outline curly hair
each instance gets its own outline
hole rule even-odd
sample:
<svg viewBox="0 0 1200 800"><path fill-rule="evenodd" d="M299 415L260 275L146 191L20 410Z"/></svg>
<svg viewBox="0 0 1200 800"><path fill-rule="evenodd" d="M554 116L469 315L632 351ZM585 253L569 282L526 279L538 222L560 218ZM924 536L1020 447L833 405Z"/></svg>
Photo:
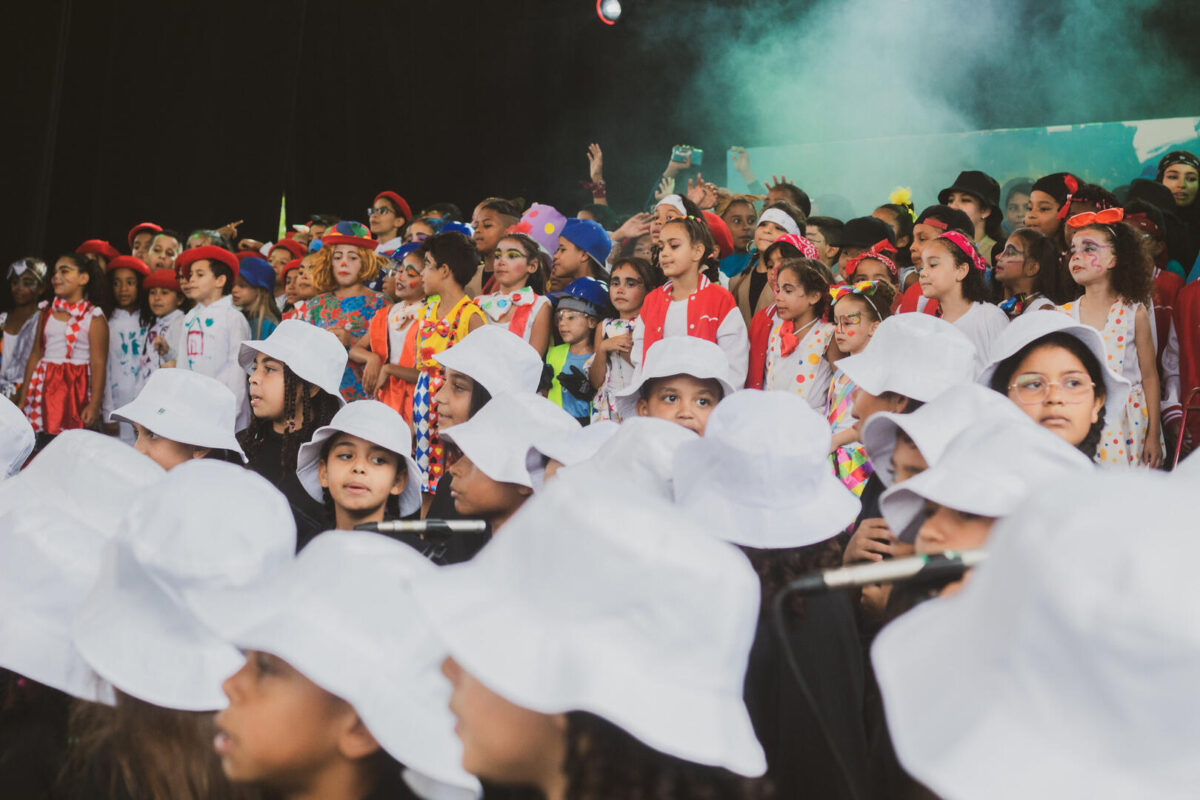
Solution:
<svg viewBox="0 0 1200 800"><path fill-rule="evenodd" d="M567 783L565 800L600 800L610 798L625 800L674 800L681 797L690 800L768 800L775 795L768 779L748 779L721 768L697 764L656 751L605 719L587 712L574 711L567 714L567 751L564 767Z"/></svg>
<svg viewBox="0 0 1200 800"><path fill-rule="evenodd" d="M689 242L693 244L700 242L703 246L703 253L701 257L700 270L715 284L719 279L719 256L717 246L708 225L703 216L688 216L671 220L667 225L682 225L686 229ZM657 267L657 253L655 264Z"/></svg>
<svg viewBox="0 0 1200 800"><path fill-rule="evenodd" d="M510 232L503 235L499 241L509 240L517 242L527 259L537 265L536 271L527 276L526 283L535 293L540 295L546 293L546 286L551 269L551 259L534 239L524 233Z"/></svg>
<svg viewBox="0 0 1200 800"><path fill-rule="evenodd" d="M315 386L296 375L287 365L283 363L284 379L284 408L282 420L290 422L295 420L298 412L302 418L302 424L293 430L291 425L285 427L281 449L281 469L284 476L296 471L298 451L301 445L309 441L316 430L330 422L340 406L337 398L320 389L313 397L310 390ZM253 417L249 426L237 437L248 459L253 460L273 428L274 420Z"/></svg>
<svg viewBox="0 0 1200 800"><path fill-rule="evenodd" d="M807 294L812 293L819 293L820 299L814 307L814 313L817 318L823 318L827 309L830 285L815 262L809 259L802 258L787 258L779 266L778 273L789 271L796 275L797 280Z"/></svg>
<svg viewBox="0 0 1200 800"><path fill-rule="evenodd" d="M1064 264L1058 242L1035 229L1027 227L1020 227L1009 236L1018 238L1026 247L1026 258L1033 260L1038 266L1038 273L1034 278L1033 289L1058 305L1067 302L1072 298L1074 285Z"/></svg>
<svg viewBox="0 0 1200 800"><path fill-rule="evenodd" d="M310 281L318 294L331 292L337 287L332 268L332 252L337 245L323 247L317 251L309 268ZM375 279L387 265L387 259L376 252L356 246L362 264L358 280L365 284Z"/></svg>
<svg viewBox="0 0 1200 800"><path fill-rule="evenodd" d="M1096 223L1083 226L1074 231L1075 237L1086 230L1097 230L1114 248L1116 263L1110 273L1111 289L1128 303L1141 303L1149 308L1154 287L1153 278L1153 265L1141 246L1139 237L1131 226L1123 222L1117 222L1110 225ZM1082 293L1081 286L1074 296L1079 297Z"/></svg>

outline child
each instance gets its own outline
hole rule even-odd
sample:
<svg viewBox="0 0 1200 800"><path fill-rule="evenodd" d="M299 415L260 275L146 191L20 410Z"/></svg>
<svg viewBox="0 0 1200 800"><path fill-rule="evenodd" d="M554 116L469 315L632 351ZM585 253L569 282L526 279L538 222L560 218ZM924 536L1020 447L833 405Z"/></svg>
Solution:
<svg viewBox="0 0 1200 800"><path fill-rule="evenodd" d="M896 254L896 249L886 240L881 240L867 250L847 260L844 266L847 283L856 283L866 281L889 281L894 287L899 288L899 267L887 254Z"/></svg>
<svg viewBox="0 0 1200 800"><path fill-rule="evenodd" d="M273 294L275 286L275 274L269 263L255 256L251 256L240 260L239 273L235 281L232 293L232 302L246 317L250 325L252 338L263 339L270 335L280 321L280 315Z"/></svg>
<svg viewBox="0 0 1200 800"><path fill-rule="evenodd" d="M41 302L38 329L15 404L22 407L34 430L43 439L69 429L95 427L101 420L100 411L105 389L108 348L108 326L101 306L105 297L104 276L97 263L74 254L67 254L57 259L51 279L55 297L52 303Z"/></svg>
<svg viewBox="0 0 1200 800"><path fill-rule="evenodd" d="M755 314L770 305L772 299L769 292L769 272L772 265L767 262L768 249L778 240L785 235L803 238L804 215L787 202L779 202L765 208L755 227L752 256L746 269L730 279L729 289L736 299L744 321L748 325ZM800 254L811 258L802 248Z"/></svg>
<svg viewBox="0 0 1200 800"><path fill-rule="evenodd" d="M1079 190L1081 184L1078 178L1069 173L1061 172L1039 178L1032 186L1030 194L1030 208L1024 219L1025 226L1035 229L1055 241L1061 251L1065 249L1063 222L1069 215L1074 194Z"/></svg>
<svg viewBox="0 0 1200 800"><path fill-rule="evenodd" d="M688 217L702 218L702 211L696 204L683 195L677 194L669 194L660 199L655 206L650 225L650 235L652 246L656 251L661 245L661 231L667 222Z"/></svg>
<svg viewBox="0 0 1200 800"><path fill-rule="evenodd" d="M771 333L780 321L776 304L772 303L756 312L749 322L749 368L746 380L747 388L762 389L765 372ZM785 233L767 248L762 259L767 265L766 283L771 289L770 296L773 302L777 286L777 276L779 265L787 258L803 258L811 260L826 280L830 274L827 268L817 257L817 248L804 237ZM759 273L753 273L750 278L755 279Z"/></svg>
<svg viewBox="0 0 1200 800"><path fill-rule="evenodd" d="M310 271L311 282L319 294L307 303L308 321L333 333L347 351L367 332L371 319L390 304L385 296L368 288L365 284L375 279L386 262L385 258L375 252L376 243L362 224L342 221L324 235L322 248L316 255ZM361 385L361 368L357 362L348 362L345 367L341 393L346 401L365 398L367 394Z"/></svg>
<svg viewBox="0 0 1200 800"><path fill-rule="evenodd" d="M592 417L592 401L596 391L588 376L595 352L594 343L597 328L608 307L608 291L601 281L588 277L575 279L564 291L551 293L550 298L555 304L555 314L557 329L563 344L551 348L546 356L546 362L553 370L553 381L548 398L586 426Z"/></svg>
<svg viewBox="0 0 1200 800"><path fill-rule="evenodd" d="M413 587L418 606L449 653L444 663L466 771L502 784L536 787L545 797L631 798L635 797L758 798L767 787L737 777L761 775L767 766L741 697L761 591L754 573L740 552L681 519L675 507L655 497L633 494L620 504L588 475L570 476L562 472L470 563L424 576ZM688 714L687 723L659 702L666 693Z"/></svg>
<svg viewBox="0 0 1200 800"><path fill-rule="evenodd" d="M739 377L746 374L748 363L748 343L746 325L732 295L700 272L702 267L715 268L715 245L708 227L703 219L689 217L668 222L662 229L662 248L659 254L659 264L668 282L646 295L634 333L633 358L635 366L644 359L648 348L661 339L680 336L698 337L716 343L726 355L731 373Z"/></svg>
<svg viewBox="0 0 1200 800"><path fill-rule="evenodd" d="M486 313L489 325L500 325L529 342L543 357L549 346L551 330L551 303L544 295L550 260L533 239L521 233L510 233L500 239L493 253L491 282L495 292L476 296L473 301Z"/></svg>
<svg viewBox="0 0 1200 800"><path fill-rule="evenodd" d="M142 222L131 228L127 236L127 241L129 245L131 255L145 262L154 236L163 231L163 227L151 222Z"/></svg>
<svg viewBox="0 0 1200 800"><path fill-rule="evenodd" d="M470 236L477 250L478 261L476 271L470 280L464 283L464 291L471 297L494 292L495 288L492 282L492 269L495 250L501 237L514 225L518 223L524 201L520 198L510 200L497 197L489 197L477 205L472 214Z"/></svg>
<svg viewBox="0 0 1200 800"><path fill-rule="evenodd" d="M262 789L266 796L291 799L319 797L361 800L366 798L473 797L479 794L479 783L461 769L461 746L454 736L448 687L437 673L437 641L414 606L410 586L414 578L437 569L407 546L377 534L333 530L320 536L283 569L279 578L254 596L252 624L221 624L221 631L245 653L244 665L221 685L229 703L217 716L214 746L228 780Z"/></svg>
<svg viewBox="0 0 1200 800"><path fill-rule="evenodd" d="M438 411L433 401L443 383L444 373L434 356L454 345L471 331L486 323L486 316L470 300L463 288L476 272L478 259L474 244L461 233L449 231L425 239L418 251L424 262L423 281L427 302L417 318L415 338L416 367L418 371L413 400L413 421L416 459L422 470L423 491L434 494L444 469L444 455L439 433Z"/></svg>
<svg viewBox="0 0 1200 800"><path fill-rule="evenodd" d="M959 210L940 205L925 208L918 217L914 225L913 236L910 252L914 268L906 274L901 274L901 284L902 297L898 305L893 310L900 313L919 312L934 315L938 313L938 303L924 296L918 280L922 256L925 246L946 231L958 231L969 238L973 227L968 216Z"/></svg>
<svg viewBox="0 0 1200 800"><path fill-rule="evenodd" d="M299 319L306 322L308 316L308 301L318 294L312 284L310 269L316 258L316 252L299 260L292 262L285 269L285 286L291 285L287 290L288 309L281 314L281 319Z"/></svg>
<svg viewBox="0 0 1200 800"><path fill-rule="evenodd" d="M891 307L897 292L889 281L868 281L830 289L832 322L837 349L846 356L858 355L866 348L882 321L891 316ZM831 459L837 475L856 496L861 496L865 483L874 470L863 446L859 441L858 419L854 416L851 398L857 385L838 367L829 385L824 410L833 432Z"/></svg>
<svg viewBox="0 0 1200 800"><path fill-rule="evenodd" d="M169 270L175 269L175 262L182 249L178 235L169 230L164 230L154 236L146 255L143 259L150 271L154 271L162 269Z"/></svg>
<svg viewBox="0 0 1200 800"><path fill-rule="evenodd" d="M406 200L394 191L383 191L376 196L368 213L369 224L372 236L379 242L378 252L383 253L394 250L403 244L402 233L405 226L412 217L412 212Z"/></svg>
<svg viewBox="0 0 1200 800"><path fill-rule="evenodd" d="M185 251L176 261L176 270L185 296L196 305L185 315L174 350L177 355L176 366L216 378L226 385L237 399L239 432L249 424L250 409L246 402L246 378L244 369L238 365L238 353L243 342L251 338L248 321L232 304L231 291L239 270L237 258L229 251L210 245Z"/></svg>
<svg viewBox="0 0 1200 800"><path fill-rule="evenodd" d="M1160 413L1160 385L1147 306L1153 289L1151 269L1134 231L1122 221L1123 213L1119 208L1101 212L1081 214L1070 218L1067 223L1074 229L1069 264L1072 278L1084 291L1078 299L1060 307L1071 317L1098 330L1103 334L1108 357L1106 366L1129 380L1132 387L1122 413L1106 421L1101 447L1106 453L1105 464L1129 466L1142 464L1155 469L1161 465L1164 451Z"/></svg>
<svg viewBox="0 0 1200 800"><path fill-rule="evenodd" d="M577 279L585 277L606 281L608 277L606 265L612 246L611 240L606 231L595 221L569 218L564 225L560 235L558 247L553 256L553 267L549 283L550 291L560 291Z"/></svg>
<svg viewBox="0 0 1200 800"><path fill-rule="evenodd" d="M329 521L339 530L352 530L359 524L414 517L421 507L420 470L411 457L411 437L407 424L393 409L377 401L363 400L350 403L337 412L327 425L318 429L298 453L296 472L298 479L313 500L324 503Z"/></svg>
<svg viewBox="0 0 1200 800"><path fill-rule="evenodd" d="M249 374L248 389L253 420L238 437L249 459L248 467L266 478L286 495L293 507L297 528L306 540L324 528L324 510L314 503L298 482L295 474L298 449L320 428L328 424L339 407L346 403L339 390L346 359L345 351L330 332L298 320L284 320L267 340L243 342L238 357L243 374Z"/></svg>
<svg viewBox="0 0 1200 800"><path fill-rule="evenodd" d="M78 255L90 255L107 271L110 262L121 254L108 242L97 239L89 239L80 244L75 251Z"/></svg>
<svg viewBox="0 0 1200 800"><path fill-rule="evenodd" d="M754 198L749 195L732 195L723 208L718 204L719 213L730 230L734 252L722 260L720 266L721 271L727 278L731 278L747 268L751 259L750 246L753 241L757 220L757 212Z"/></svg>
<svg viewBox="0 0 1200 800"><path fill-rule="evenodd" d="M179 339L184 319L184 310L180 307L185 299L174 271L161 270L151 274L143 280L143 288L146 292L146 302L153 320L148 328L139 367L143 382L160 367L175 367L179 355L173 348Z"/></svg>
<svg viewBox="0 0 1200 800"><path fill-rule="evenodd" d="M649 416L672 421L703 436L708 416L721 400L735 391L727 360L715 344L693 337L673 337L656 343L650 348L631 385L617 393L617 410L623 420L638 416Z"/></svg>
<svg viewBox="0 0 1200 800"><path fill-rule="evenodd" d="M11 305L8 311L0 312L0 394L10 400L14 399L23 383L27 364L39 326L38 303L49 290L49 269L44 261L34 258L25 258L11 263L6 276L11 294Z"/></svg>
<svg viewBox="0 0 1200 800"><path fill-rule="evenodd" d="M789 259L780 266L776 275L776 312L780 321L770 333L764 378L764 389L794 391L817 411L823 412L833 370L826 356L834 333L834 325L823 320L829 293L829 284L821 274L816 262L805 259Z"/></svg>
<svg viewBox="0 0 1200 800"><path fill-rule="evenodd" d="M273 270L275 276L272 291L275 298L277 308L282 308L286 301L286 268L294 260L302 259L308 253L304 245L294 239L283 238L269 249L267 259Z"/></svg>
<svg viewBox="0 0 1200 800"><path fill-rule="evenodd" d="M926 245L922 253L922 264L919 281L923 295L938 302L941 317L961 330L975 345L977 352L977 366L980 371L991 359L992 342L1008 323L1007 315L988 301L989 294L985 278L987 264L968 237L956 231L947 231Z"/></svg>
<svg viewBox="0 0 1200 800"><path fill-rule="evenodd" d="M115 306L109 317L109 341L104 399L102 405L105 433L117 435L128 444L133 444L135 437L132 426L111 421L111 413L115 407L124 405L137 396L142 384L141 362L152 315L145 299L142 281L151 274L146 265L132 256L119 256L109 263L108 277Z"/></svg>
<svg viewBox="0 0 1200 800"><path fill-rule="evenodd" d="M424 305L425 295L422 274L424 267L418 244L410 243L401 246L391 257L401 263L392 269L396 301L386 313L377 313L372 319L367 331L349 351L349 360L363 365L363 387L367 394L393 408L407 421L411 422L413 391L417 378L414 330L412 326Z"/></svg>
<svg viewBox="0 0 1200 800"><path fill-rule="evenodd" d="M1002 287L1004 298L998 306L1012 319L1030 311L1050 309L1067 299L1060 288L1060 254L1054 241L1033 228L1019 227L1005 241L1003 249L997 255L994 276L996 283Z"/></svg>
<svg viewBox="0 0 1200 800"><path fill-rule="evenodd" d="M558 434L577 429L578 423L565 411L541 396L533 393L511 393L495 397L468 421L447 429L443 437L456 451L449 472L455 511L463 517L487 520L492 535L496 534L533 494L541 489L547 459L535 450L535 443L545 436Z"/></svg>
<svg viewBox="0 0 1200 800"><path fill-rule="evenodd" d="M842 221L832 217L820 216L809 216L806 221L804 232L804 237L812 243L818 250L818 259L828 267L832 268L838 261L840 253L841 236L844 226Z"/></svg>
<svg viewBox="0 0 1200 800"><path fill-rule="evenodd" d="M622 421L616 407L615 395L632 382L635 372L631 356L633 345L633 329L647 293L658 286L660 277L648 261L640 258L624 258L618 260L612 271L609 287L609 301L619 316L606 319L597 327L594 348L597 358L593 359L589 371L589 379L598 392L593 401L593 422L604 420Z"/></svg>
<svg viewBox="0 0 1200 800"><path fill-rule="evenodd" d="M973 227L971 239L987 262L993 262L993 253L1003 236L1003 211L1000 207L1000 187L998 182L988 174L977 170L967 170L960 173L952 185L940 191L938 197L939 203L964 212L971 220Z"/></svg>
<svg viewBox="0 0 1200 800"><path fill-rule="evenodd" d="M165 369L149 375L137 397L131 402L113 411L112 417L131 425L135 432L134 448L168 470L189 460L210 457L227 459L225 454L234 453L244 462L246 457L235 435L236 408L233 394L218 380L187 370Z"/></svg>

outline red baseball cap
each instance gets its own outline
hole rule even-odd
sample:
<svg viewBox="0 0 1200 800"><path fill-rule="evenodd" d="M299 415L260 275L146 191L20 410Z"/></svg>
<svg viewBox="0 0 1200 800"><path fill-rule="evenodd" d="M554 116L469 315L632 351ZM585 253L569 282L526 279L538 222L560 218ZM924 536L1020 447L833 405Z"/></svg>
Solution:
<svg viewBox="0 0 1200 800"><path fill-rule="evenodd" d="M411 219L412 215L410 207L406 200L397 193L390 191L382 191L374 198L376 202L381 198L385 198L391 201L395 207L406 220Z"/></svg>
<svg viewBox="0 0 1200 800"><path fill-rule="evenodd" d="M75 251L78 254L93 254L100 255L111 261L121 255L111 244L106 241L97 239L90 239L83 242Z"/></svg>
<svg viewBox="0 0 1200 800"><path fill-rule="evenodd" d="M143 222L136 225L129 231L127 239L130 248L132 249L135 236L144 231L150 231L157 234L162 232L162 227L152 222Z"/></svg>
<svg viewBox="0 0 1200 800"><path fill-rule="evenodd" d="M303 258L307 251L304 245L289 238L278 241L272 246L268 254L269 255L277 249L282 248L286 250L295 258Z"/></svg>
<svg viewBox="0 0 1200 800"><path fill-rule="evenodd" d="M177 276L173 270L163 269L152 271L143 282L143 289L147 291L153 288L167 288L182 294L181 288L178 282Z"/></svg>
<svg viewBox="0 0 1200 800"><path fill-rule="evenodd" d="M106 270L110 274L115 270L119 268L125 268L130 269L144 276L149 276L151 272L148 266L139 258L129 255L118 255L108 263Z"/></svg>
<svg viewBox="0 0 1200 800"><path fill-rule="evenodd" d="M175 263L175 268L178 274L188 274L193 263L199 260L208 260L222 263L230 269L234 280L239 276L239 258L229 251L214 245L207 245L186 250L177 257ZM246 255L258 255L255 253L249 253Z"/></svg>

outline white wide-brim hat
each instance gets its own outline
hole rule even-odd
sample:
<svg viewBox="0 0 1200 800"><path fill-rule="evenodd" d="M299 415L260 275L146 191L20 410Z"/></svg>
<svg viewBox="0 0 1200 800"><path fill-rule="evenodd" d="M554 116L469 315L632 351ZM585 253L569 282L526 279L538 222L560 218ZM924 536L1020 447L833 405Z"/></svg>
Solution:
<svg viewBox="0 0 1200 800"><path fill-rule="evenodd" d="M618 429L599 448L591 458L563 468L560 472L584 475L601 484L618 482L635 486L669 502L674 500L673 477L675 455L680 447L699 438L696 433L673 422L650 417L632 417L619 425L613 424Z"/></svg>
<svg viewBox="0 0 1200 800"><path fill-rule="evenodd" d="M306 491L314 500L322 501L323 489L319 482L318 465L321 448L326 441L340 433L346 433L373 443L402 457L407 473L407 481L399 499L400 516L408 516L421 507L421 470L412 457L411 433L407 424L395 409L377 400L359 400L347 404L336 413L328 425L317 429L311 440L299 448L297 459L297 477Z"/></svg>
<svg viewBox="0 0 1200 800"><path fill-rule="evenodd" d="M21 410L6 398L0 398L0 482L11 476L19 470L35 446L35 434L29 421Z"/></svg>
<svg viewBox="0 0 1200 800"><path fill-rule="evenodd" d="M860 501L834 475L828 461L832 434L828 422L797 395L787 392L744 390L718 404L708 419L704 436L679 447L674 455L674 487L677 505L717 537L743 546L768 549L801 547L829 539L852 523L861 509Z"/></svg>
<svg viewBox="0 0 1200 800"><path fill-rule="evenodd" d="M112 417L140 425L161 437L192 446L235 451L245 463L246 457L236 437L237 400L229 388L216 379L190 370L178 369L160 369L153 372L135 399L112 412Z"/></svg>
<svg viewBox="0 0 1200 800"><path fill-rule="evenodd" d="M964 432L950 442L935 465L918 475L885 491L880 499L881 512L890 529L901 541L912 542L917 535L924 506L928 502L966 513L1000 519L1017 510L1025 498L1041 486L1050 485L1076 472L1093 470L1094 463L1079 450L1022 415L1022 420L998 422Z"/></svg>
<svg viewBox="0 0 1200 800"><path fill-rule="evenodd" d="M443 366L465 375L481 385L492 397L511 392L537 393L543 370L543 361L534 348L522 338L497 325L484 325L469 333L459 343L432 357Z"/></svg>
<svg viewBox="0 0 1200 800"><path fill-rule="evenodd" d="M1007 398L977 384L966 383L951 387L933 400L911 413L880 412L870 416L862 426L861 439L874 470L886 487L890 487L894 481L892 462L898 432L902 431L910 438L929 466L936 464L949 442L964 431L990 422L1007 420L1017 422L1027 419L1026 415Z"/></svg>
<svg viewBox="0 0 1200 800"><path fill-rule="evenodd" d="M565 466L570 466L590 458L617 432L619 424L611 420L600 420L573 430L555 431L541 436L534 444L535 449L545 456Z"/></svg>
<svg viewBox="0 0 1200 800"><path fill-rule="evenodd" d="M836 365L860 388L874 396L892 392L923 402L931 401L947 389L957 384L974 382L976 350L970 339L953 325L939 318L924 313L908 313L891 316L882 321L864 351L839 360Z"/></svg>
<svg viewBox="0 0 1200 800"><path fill-rule="evenodd" d="M257 352L261 353L286 365L300 378L337 398L342 406L346 402L340 390L348 359L347 350L333 333L310 323L290 318L281 322L266 339L246 341L241 344L238 360L241 367L248 372L253 368Z"/></svg>
<svg viewBox="0 0 1200 800"><path fill-rule="evenodd" d="M562 474L518 511L499 535L470 562L441 568L413 584L415 599L454 659L469 673L512 703L546 714L582 710L601 716L656 750L682 759L751 776L762 775L767 765L743 701L745 670L758 619L760 583L741 551L693 527L668 502L634 491L613 504L611 493L587 478Z"/></svg>
<svg viewBox="0 0 1200 800"><path fill-rule="evenodd" d="M993 342L991 348L992 360L978 377L978 384L990 387L991 380L1001 363L1015 355L1028 345L1052 333L1062 333L1075 337L1088 348L1101 366L1104 380L1106 420L1116 421L1123 412L1131 387L1130 382L1110 368L1103 338L1100 332L1090 326L1076 322L1069 316L1061 312L1045 309L1022 314L1003 329Z"/></svg>
<svg viewBox="0 0 1200 800"><path fill-rule="evenodd" d="M382 535L362 532L332 531L319 535L283 570L244 599L255 608L248 618L226 617L224 635L241 649L268 652L281 658L314 683L350 704L382 747L405 766L469 798L479 795L480 782L461 768L462 749L449 708L450 687L439 669L446 652L413 601L410 589L412 579L438 569L414 549Z"/></svg>
<svg viewBox="0 0 1200 800"><path fill-rule="evenodd" d="M577 430L580 424L558 405L540 395L529 393L512 393L493 398L468 421L441 432L442 440L451 442L487 476L496 482L516 484L537 490L541 488L542 460L536 449L536 443L545 437Z"/></svg>
<svg viewBox="0 0 1200 800"><path fill-rule="evenodd" d="M188 609L188 601L202 603L210 593L220 597L265 579L293 558L296 538L294 520L288 503L273 485L255 473L224 462L195 459L172 469L154 488L131 505L123 530L109 543L100 575L72 628L76 647L95 671L121 691L157 706L199 712L223 708L227 702L220 684L244 662L238 650L217 636Z"/></svg>
<svg viewBox="0 0 1200 800"><path fill-rule="evenodd" d="M719 382L726 398L734 393L736 384L740 385L741 381L735 381L731 375L728 358L718 345L707 340L689 336L675 336L662 339L650 346L630 385L615 394L615 402L617 411L623 421L637 416L636 408L642 386L648 381L682 374L701 380L715 379Z"/></svg>
<svg viewBox="0 0 1200 800"><path fill-rule="evenodd" d="M1195 613L1193 569L1200 558L1200 529L1194 511L1194 499L1167 476L1094 471L1046 484L1015 513L995 526L988 542L989 556L957 595L924 603L883 628L870 651L896 753L904 769L939 797L979 800L1082 797L1098 800L1195 797L1200 775L1196 746L1200 738L1200 695L1194 688L1200 657L1200 616Z"/></svg>

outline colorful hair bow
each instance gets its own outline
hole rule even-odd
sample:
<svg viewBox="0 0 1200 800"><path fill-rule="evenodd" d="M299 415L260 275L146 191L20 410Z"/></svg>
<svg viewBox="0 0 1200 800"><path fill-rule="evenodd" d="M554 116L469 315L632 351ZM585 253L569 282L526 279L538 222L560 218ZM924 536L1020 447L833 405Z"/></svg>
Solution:
<svg viewBox="0 0 1200 800"><path fill-rule="evenodd" d="M898 280L898 266L883 253L895 253L897 248L885 239L879 241L866 251L849 259L846 264L845 272L847 277L852 277L860 262L867 259L871 259L879 261L885 265L892 277L894 282Z"/></svg>
<svg viewBox="0 0 1200 800"><path fill-rule="evenodd" d="M835 303L843 297L850 295L862 296L866 297L873 296L879 284L879 281L859 281L852 285L846 284L842 284L831 287L830 292L831 300Z"/></svg>
<svg viewBox="0 0 1200 800"><path fill-rule="evenodd" d="M972 262L976 268L986 272L987 264L973 243L964 235L957 231L948 231L939 235L938 239L944 239L948 240L957 246Z"/></svg>
<svg viewBox="0 0 1200 800"><path fill-rule="evenodd" d="M1108 225L1124 220L1124 210L1120 208L1110 208L1097 212L1085 212L1071 216L1067 221L1067 225L1073 228L1079 228L1093 224Z"/></svg>

